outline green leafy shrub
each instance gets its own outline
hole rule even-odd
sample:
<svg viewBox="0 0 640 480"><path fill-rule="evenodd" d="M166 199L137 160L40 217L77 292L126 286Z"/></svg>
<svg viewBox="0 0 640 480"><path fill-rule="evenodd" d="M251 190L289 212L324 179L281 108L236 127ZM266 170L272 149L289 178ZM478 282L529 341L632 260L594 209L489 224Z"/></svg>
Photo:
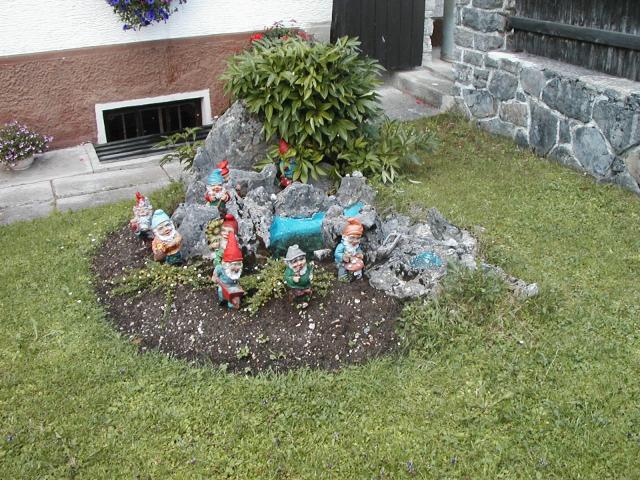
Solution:
<svg viewBox="0 0 640 480"><path fill-rule="evenodd" d="M169 136L163 136L163 140L155 144L152 148L159 149L170 149L171 151L162 157L160 161L160 165L164 165L170 161L177 160L182 164L185 170L191 171L193 168L193 162L198 148L202 146L204 142L196 140L197 134L201 129L199 126L192 128L187 128L182 131L173 134Z"/></svg>
<svg viewBox="0 0 640 480"><path fill-rule="evenodd" d="M308 178L327 173L318 168L322 159L339 166L337 156L347 148L348 142L361 136L363 126L381 113L375 88L380 84L379 75L382 68L376 61L360 55L359 41L345 37L332 44L310 42L297 36L284 39L261 38L252 42L252 48L232 57L223 76L226 93L245 100L248 110L263 118L265 138L284 139L291 147L296 158L294 179L306 182ZM269 151L270 158L277 159L278 148Z"/></svg>
<svg viewBox="0 0 640 480"><path fill-rule="evenodd" d="M368 177L377 179L385 183L393 183L410 165L418 165L422 163L421 153L432 153L436 145L435 135L427 129L419 130L413 125L386 118L382 122L370 125L361 136L349 140L345 150L338 154L338 159L345 164L339 169L348 173L358 170Z"/></svg>

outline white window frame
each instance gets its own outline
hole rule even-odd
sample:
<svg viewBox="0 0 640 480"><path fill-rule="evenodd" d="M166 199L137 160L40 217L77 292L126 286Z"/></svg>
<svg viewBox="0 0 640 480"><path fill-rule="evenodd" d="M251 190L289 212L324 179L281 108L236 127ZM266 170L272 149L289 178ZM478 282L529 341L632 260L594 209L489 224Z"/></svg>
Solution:
<svg viewBox="0 0 640 480"><path fill-rule="evenodd" d="M107 143L106 134L106 129L104 121L104 112L110 110L128 107L143 106L182 100L195 99L202 98L202 124L205 125L211 124L213 120L211 110L210 93L209 88L205 90L193 91L153 97L141 98L115 102L103 103L95 104L95 110L97 129L97 140L98 144Z"/></svg>

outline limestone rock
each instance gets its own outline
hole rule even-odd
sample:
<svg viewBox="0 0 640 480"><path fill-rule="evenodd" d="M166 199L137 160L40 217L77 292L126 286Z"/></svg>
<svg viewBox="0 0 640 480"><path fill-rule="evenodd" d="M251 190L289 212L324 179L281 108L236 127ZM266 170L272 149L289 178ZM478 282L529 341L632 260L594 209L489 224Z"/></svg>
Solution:
<svg viewBox="0 0 640 480"><path fill-rule="evenodd" d="M579 120L584 123L589 122L591 118L594 93L591 89L587 88L584 83L578 80L554 78L545 87L542 92L542 100L550 107L572 118Z"/></svg>
<svg viewBox="0 0 640 480"><path fill-rule="evenodd" d="M193 257L203 256L209 253L206 236L206 227L210 221L219 218L218 209L204 205L190 204L192 205L183 205L177 209L172 218L176 224L179 232L183 236L182 253L184 259L189 259Z"/></svg>
<svg viewBox="0 0 640 480"><path fill-rule="evenodd" d="M615 157L607 150L606 140L596 127L579 127L575 132L573 144L573 150L577 159L586 170L595 175L601 177L607 176Z"/></svg>
<svg viewBox="0 0 640 480"><path fill-rule="evenodd" d="M364 204L372 204L375 198L376 192L367 183L366 178L359 172L354 172L353 174L342 177L340 185L337 194L337 200L339 204L346 208L360 202Z"/></svg>
<svg viewBox="0 0 640 480"><path fill-rule="evenodd" d="M202 154L195 157L194 166L199 178L204 179L217 164L226 158L229 162L229 168L252 170L257 161L261 160L266 156L267 145L263 138L262 125L246 108L243 102L237 101L220 117L215 121L206 139Z"/></svg>
<svg viewBox="0 0 640 480"><path fill-rule="evenodd" d="M206 190L206 186L204 182L198 180L191 182L187 187L185 198L185 204L199 204L203 205L206 203L204 197Z"/></svg>
<svg viewBox="0 0 640 480"><path fill-rule="evenodd" d="M543 88L547 81L542 71L534 68L524 67L520 73L520 80L523 90L530 95L536 98L539 98Z"/></svg>
<svg viewBox="0 0 640 480"><path fill-rule="evenodd" d="M309 184L295 183L292 184L279 193L275 202L275 214L282 217L303 218L310 217L319 212L327 210L336 200L332 197L328 197L325 193Z"/></svg>
<svg viewBox="0 0 640 480"><path fill-rule="evenodd" d="M267 249L270 245L270 231L274 215L274 208L271 199L271 194L262 186L250 191L244 199L242 217L248 220L251 226L251 232L246 232L244 240L247 245L250 245L250 249L255 252L257 245L257 241L259 238Z"/></svg>
<svg viewBox="0 0 640 480"><path fill-rule="evenodd" d="M527 104L515 102L508 103L501 103L499 110L499 115L502 120L518 126L526 127L528 123L528 117L529 113Z"/></svg>
<svg viewBox="0 0 640 480"><path fill-rule="evenodd" d="M502 136L513 137L515 129L513 125L498 118L492 118L490 119L482 119L478 121L478 126L483 129L491 133Z"/></svg>
<svg viewBox="0 0 640 480"><path fill-rule="evenodd" d="M576 158L571 149L563 145L561 145L556 147L549 153L549 157L566 166L575 170L582 171L584 170Z"/></svg>
<svg viewBox="0 0 640 480"><path fill-rule="evenodd" d="M277 168L275 164L268 165L260 172L246 170L230 169L229 178L229 182L241 196L245 196L251 191L260 187L264 188L267 193L277 193L279 189L276 184L276 180Z"/></svg>

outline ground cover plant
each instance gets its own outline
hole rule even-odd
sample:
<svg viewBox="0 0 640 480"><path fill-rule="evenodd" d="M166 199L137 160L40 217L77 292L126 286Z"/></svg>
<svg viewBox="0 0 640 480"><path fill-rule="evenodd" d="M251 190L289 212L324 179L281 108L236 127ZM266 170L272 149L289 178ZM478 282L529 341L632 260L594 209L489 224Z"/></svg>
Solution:
<svg viewBox="0 0 640 480"><path fill-rule="evenodd" d="M406 352L335 372L302 370L279 375L233 376L212 368L195 367L154 352L138 355L136 341L115 332L97 301L90 265L98 245L129 218L130 204L113 205L0 228L0 244L4 253L0 277L0 429L0 457L6 478L426 478L638 478L640 474L640 387L637 380L640 363L640 301L636 282L640 271L639 202L635 196L517 150L510 141L491 137L455 118L442 116L425 122L437 132L441 147L409 180L382 191L383 203L419 217L422 207L436 206L448 219L477 233L487 259L521 278L541 283L541 295L532 301L514 305L489 278L461 275L458 288L435 303L414 303L406 310ZM164 207L160 198L152 198L154 205Z"/></svg>

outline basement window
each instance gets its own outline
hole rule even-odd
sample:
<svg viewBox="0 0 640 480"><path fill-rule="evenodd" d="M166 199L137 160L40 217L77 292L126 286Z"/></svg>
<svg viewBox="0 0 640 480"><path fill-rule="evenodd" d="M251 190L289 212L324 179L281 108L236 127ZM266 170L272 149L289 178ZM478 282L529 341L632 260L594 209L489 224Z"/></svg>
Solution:
<svg viewBox="0 0 640 480"><path fill-rule="evenodd" d="M107 142L129 139L151 135L167 135L191 127L198 127L203 125L202 104L202 98L197 98L168 102L133 106L102 111Z"/></svg>

